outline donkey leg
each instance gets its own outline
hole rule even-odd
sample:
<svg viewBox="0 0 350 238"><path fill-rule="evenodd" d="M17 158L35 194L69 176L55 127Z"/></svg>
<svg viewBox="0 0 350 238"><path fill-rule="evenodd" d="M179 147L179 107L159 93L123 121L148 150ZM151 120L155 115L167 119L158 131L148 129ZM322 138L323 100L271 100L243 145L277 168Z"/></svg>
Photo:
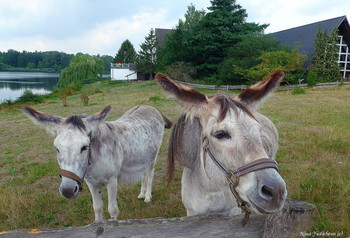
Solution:
<svg viewBox="0 0 350 238"><path fill-rule="evenodd" d="M111 217L111 219L117 219L118 213L119 215L119 209L117 203L117 178L112 178L107 185L108 197L108 210Z"/></svg>
<svg viewBox="0 0 350 238"><path fill-rule="evenodd" d="M90 192L92 196L94 213L95 213L95 221L102 220L103 201L102 199L100 187L97 186L93 184L87 182L87 184L89 188Z"/></svg>
<svg viewBox="0 0 350 238"><path fill-rule="evenodd" d="M142 176L141 183L141 190L139 196L138 194L138 199L144 199L145 197L147 186L147 171L143 177Z"/></svg>
<svg viewBox="0 0 350 238"><path fill-rule="evenodd" d="M148 203L151 202L152 194L152 185L154 174L154 167L153 165L147 170L146 175L146 180L145 178L146 185L146 189L145 198L144 202Z"/></svg>

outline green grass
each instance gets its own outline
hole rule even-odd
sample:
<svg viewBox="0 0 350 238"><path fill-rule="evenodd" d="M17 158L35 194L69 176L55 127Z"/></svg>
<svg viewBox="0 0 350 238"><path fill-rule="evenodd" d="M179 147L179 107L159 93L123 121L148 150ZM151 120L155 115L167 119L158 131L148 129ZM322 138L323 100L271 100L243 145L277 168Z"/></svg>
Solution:
<svg viewBox="0 0 350 238"><path fill-rule="evenodd" d="M287 184L289 198L312 202L319 208L312 230L334 232L343 231L345 236L350 234L350 87L324 89L306 89L304 94L295 94L291 91L277 93L265 102L260 111L272 119L280 133L278 159L280 171ZM38 128L20 112L19 106L0 110L0 231L27 228L38 228L89 225L94 219L91 197L86 185L76 200L66 200L57 192L61 180L57 174L58 167L53 146L53 138L43 130ZM74 114L90 114L100 111L107 105L112 105L113 110L107 120L114 120L135 105L146 104L157 108L170 119L175 120L180 111L176 103L166 97L158 85L153 81L138 83L100 84L90 98L88 106L83 107L78 93L67 98L68 106L63 107L61 101L53 98L33 107L37 110L65 117ZM147 204L137 199L140 184L119 186L118 199L120 211L119 219L130 219L156 217L170 217L185 216L185 210L182 205L180 188L181 178L181 170L176 171L175 182L167 188L164 181L167 146L170 130L166 130L156 165L152 202ZM103 190L105 208L104 217L108 219L106 190ZM215 93L207 89L206 94Z"/></svg>

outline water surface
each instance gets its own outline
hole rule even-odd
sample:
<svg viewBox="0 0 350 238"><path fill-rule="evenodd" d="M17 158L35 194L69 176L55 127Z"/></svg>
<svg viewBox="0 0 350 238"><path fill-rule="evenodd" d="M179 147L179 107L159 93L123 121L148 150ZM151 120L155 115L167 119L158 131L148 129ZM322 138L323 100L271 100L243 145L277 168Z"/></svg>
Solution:
<svg viewBox="0 0 350 238"><path fill-rule="evenodd" d="M58 80L59 74L57 73L52 73L30 72L0 72L0 103L3 101L8 99L15 100L22 95L25 90L30 90L36 94L47 94L51 92L56 86Z"/></svg>

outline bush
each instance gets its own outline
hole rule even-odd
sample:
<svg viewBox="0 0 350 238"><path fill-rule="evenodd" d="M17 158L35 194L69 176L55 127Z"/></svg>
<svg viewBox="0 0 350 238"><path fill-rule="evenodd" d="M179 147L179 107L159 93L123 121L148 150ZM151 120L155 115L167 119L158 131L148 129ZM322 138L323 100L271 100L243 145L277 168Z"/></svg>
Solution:
<svg viewBox="0 0 350 238"><path fill-rule="evenodd" d="M312 87L316 85L317 83L317 78L318 76L316 71L310 70L309 72L308 70L307 77L307 81L308 87Z"/></svg>
<svg viewBox="0 0 350 238"><path fill-rule="evenodd" d="M67 96L71 95L70 93L72 92L66 89L62 89L64 90L60 90L56 93L58 97L62 100L63 106L67 106L68 105L67 102Z"/></svg>
<svg viewBox="0 0 350 238"><path fill-rule="evenodd" d="M37 103L42 103L44 101L42 96L35 94L33 94L33 92L29 90L25 90L21 96L16 100L16 103L30 103L28 102Z"/></svg>
<svg viewBox="0 0 350 238"><path fill-rule="evenodd" d="M288 81L289 84L293 84L295 85L301 83L300 80L303 79L303 74L299 73L295 73L291 74L287 76L286 75L286 79L288 76L288 80L285 81Z"/></svg>
<svg viewBox="0 0 350 238"><path fill-rule="evenodd" d="M88 106L89 102L89 96L81 96L80 98L83 104L83 106Z"/></svg>
<svg viewBox="0 0 350 238"><path fill-rule="evenodd" d="M217 78L219 77L215 74L212 75L204 78L205 84L210 85L215 85L217 86L222 85L222 81Z"/></svg>
<svg viewBox="0 0 350 238"><path fill-rule="evenodd" d="M89 102L89 97L94 94L94 89L84 89L86 90L82 90L81 93L80 100L81 98L82 103L84 106L88 106Z"/></svg>
<svg viewBox="0 0 350 238"><path fill-rule="evenodd" d="M7 99L3 100L1 104L3 104L9 106L15 104L15 101L10 99Z"/></svg>
<svg viewBox="0 0 350 238"><path fill-rule="evenodd" d="M292 93L295 95L298 94L305 94L305 89L300 87L296 87L296 89L295 87Z"/></svg>

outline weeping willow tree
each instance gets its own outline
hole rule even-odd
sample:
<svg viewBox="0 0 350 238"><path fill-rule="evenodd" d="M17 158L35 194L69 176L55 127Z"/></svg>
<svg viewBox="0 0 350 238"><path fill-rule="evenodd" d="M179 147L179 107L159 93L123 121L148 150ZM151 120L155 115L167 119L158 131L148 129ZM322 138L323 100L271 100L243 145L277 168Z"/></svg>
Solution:
<svg viewBox="0 0 350 238"><path fill-rule="evenodd" d="M70 63L68 67L64 68L60 73L58 84L58 88L63 88L69 85L74 85L79 88L85 80L89 80L98 78L102 77L104 70L104 64L103 60L96 56L92 56L85 54L77 54Z"/></svg>

